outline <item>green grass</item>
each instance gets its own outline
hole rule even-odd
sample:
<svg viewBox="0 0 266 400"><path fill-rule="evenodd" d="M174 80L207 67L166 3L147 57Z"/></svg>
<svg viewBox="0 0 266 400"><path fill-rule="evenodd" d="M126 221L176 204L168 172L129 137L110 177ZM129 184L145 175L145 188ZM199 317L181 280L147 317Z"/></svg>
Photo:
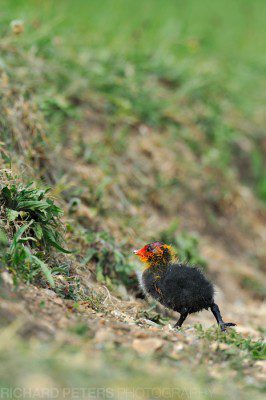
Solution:
<svg viewBox="0 0 266 400"><path fill-rule="evenodd" d="M224 333L218 330L208 329L210 330L204 331L201 326L202 325L197 325L196 328L198 332L199 337L207 339L207 342L216 342L225 343L237 348L237 349L245 351L251 359L258 360L266 360L266 344L262 340L254 341L251 337L245 338L240 334L233 330L227 333ZM231 350L229 347L229 354Z"/></svg>

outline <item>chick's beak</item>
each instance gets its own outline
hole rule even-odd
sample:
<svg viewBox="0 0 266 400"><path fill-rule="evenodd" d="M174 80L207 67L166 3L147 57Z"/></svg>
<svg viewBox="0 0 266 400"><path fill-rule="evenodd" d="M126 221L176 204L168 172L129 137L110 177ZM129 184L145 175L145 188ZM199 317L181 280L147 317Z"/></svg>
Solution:
<svg viewBox="0 0 266 400"><path fill-rule="evenodd" d="M136 255L140 255L141 251L141 249L137 250L133 250L133 253Z"/></svg>

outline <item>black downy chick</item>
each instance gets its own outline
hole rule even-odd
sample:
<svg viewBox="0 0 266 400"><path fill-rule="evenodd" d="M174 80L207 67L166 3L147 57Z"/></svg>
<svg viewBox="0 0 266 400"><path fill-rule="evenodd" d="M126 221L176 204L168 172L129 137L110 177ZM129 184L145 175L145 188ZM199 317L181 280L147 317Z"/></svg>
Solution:
<svg viewBox="0 0 266 400"><path fill-rule="evenodd" d="M210 308L216 320L222 331L226 331L226 327L235 326L235 323L227 323L223 321L218 305L214 301L214 289L212 284L207 279L199 269L178 263L173 262L173 252L171 246L158 242L154 242L143 247L142 249L133 251L139 257L142 262L146 263L146 267L142 273L141 284L145 292L166 307L180 313L180 317L174 327L176 328L181 327L188 315L202 310Z"/></svg>

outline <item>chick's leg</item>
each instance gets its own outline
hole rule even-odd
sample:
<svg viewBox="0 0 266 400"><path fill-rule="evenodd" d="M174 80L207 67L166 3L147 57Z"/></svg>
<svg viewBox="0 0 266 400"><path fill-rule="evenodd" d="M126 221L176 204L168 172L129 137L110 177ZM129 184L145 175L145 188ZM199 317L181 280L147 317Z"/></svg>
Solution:
<svg viewBox="0 0 266 400"><path fill-rule="evenodd" d="M184 322L188 315L188 310L186 309L184 310L182 310L181 314L180 312L180 317L176 324L175 323L174 328L178 328L182 326L183 322Z"/></svg>
<svg viewBox="0 0 266 400"><path fill-rule="evenodd" d="M211 306L211 310L217 322L217 323L220 327L222 331L226 331L226 328L230 326L236 326L236 324L234 323L225 323L222 318L219 308L217 304L213 303Z"/></svg>

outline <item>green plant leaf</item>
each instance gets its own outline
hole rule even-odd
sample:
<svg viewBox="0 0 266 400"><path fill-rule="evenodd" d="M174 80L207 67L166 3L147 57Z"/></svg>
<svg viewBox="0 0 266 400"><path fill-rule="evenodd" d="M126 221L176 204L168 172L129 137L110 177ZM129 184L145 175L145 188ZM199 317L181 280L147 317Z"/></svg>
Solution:
<svg viewBox="0 0 266 400"><path fill-rule="evenodd" d="M73 253L73 251L67 250L62 247L62 246L52 239L48 238L48 242L54 247L58 250L64 253L69 254Z"/></svg>
<svg viewBox="0 0 266 400"><path fill-rule="evenodd" d="M50 207L51 206L47 203L43 201L37 200L23 200L25 201L20 201L17 206L19 210L28 209L41 211L46 209Z"/></svg>
<svg viewBox="0 0 266 400"><path fill-rule="evenodd" d="M46 264L36 256L32 254L28 248L25 248L27 254L30 260L36 263L41 269L44 275L51 286L53 288L55 287L55 283L50 270Z"/></svg>
<svg viewBox="0 0 266 400"><path fill-rule="evenodd" d="M19 215L19 212L15 210L8 208L6 209L7 213L7 218L9 222L12 222L16 220Z"/></svg>
<svg viewBox="0 0 266 400"><path fill-rule="evenodd" d="M16 246L21 238L21 237L23 234L30 226L34 221L32 219L28 224L21 226L15 234L13 238L13 240L10 248L11 254L14 251Z"/></svg>
<svg viewBox="0 0 266 400"><path fill-rule="evenodd" d="M68 254L72 253L72 251L67 250L62 247L56 240L55 236L52 231L46 228L44 231L45 237L49 244L50 244L57 249L62 252Z"/></svg>
<svg viewBox="0 0 266 400"><path fill-rule="evenodd" d="M35 223L33 227L34 232L38 240L41 240L43 237L43 232L42 227L40 223Z"/></svg>
<svg viewBox="0 0 266 400"><path fill-rule="evenodd" d="M32 237L26 237L24 238L20 238L18 241L18 243L24 243L30 241L37 242L36 238Z"/></svg>
<svg viewBox="0 0 266 400"><path fill-rule="evenodd" d="M6 234L3 228L0 228L0 246L2 246L2 247L7 245L8 243L8 239Z"/></svg>

